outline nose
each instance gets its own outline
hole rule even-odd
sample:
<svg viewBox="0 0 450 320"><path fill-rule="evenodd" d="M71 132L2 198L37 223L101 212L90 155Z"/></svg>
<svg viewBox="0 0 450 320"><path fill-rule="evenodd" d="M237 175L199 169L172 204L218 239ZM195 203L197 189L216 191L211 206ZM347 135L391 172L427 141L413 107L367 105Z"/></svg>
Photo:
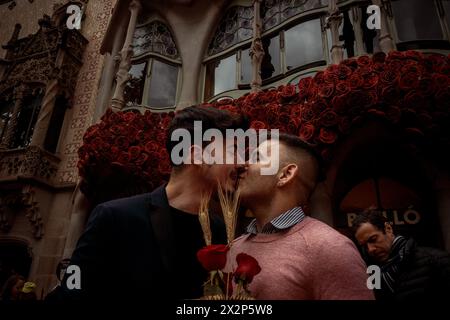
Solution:
<svg viewBox="0 0 450 320"><path fill-rule="evenodd" d="M367 251L370 256L373 256L375 254L376 248L374 245L369 243L368 245L367 243Z"/></svg>

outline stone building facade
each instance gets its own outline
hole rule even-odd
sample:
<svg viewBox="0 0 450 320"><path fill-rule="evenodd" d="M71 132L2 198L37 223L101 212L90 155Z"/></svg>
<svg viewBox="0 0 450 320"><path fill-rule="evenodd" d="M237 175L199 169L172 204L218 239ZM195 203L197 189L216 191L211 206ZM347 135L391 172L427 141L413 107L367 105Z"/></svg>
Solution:
<svg viewBox="0 0 450 320"><path fill-rule="evenodd" d="M162 111L173 110L206 101L238 97L248 92L294 83L348 57L384 51L415 49L427 53L450 54L450 1L444 0L270 0L156 0L104 0L64 1L0 0L0 42L2 46L0 65L1 132L0 163L0 257L4 258L3 272L14 267L37 283L43 295L56 284L55 267L62 258L69 257L86 221L89 205L77 187L77 150L87 127L98 120L109 106L115 110ZM427 243L450 250L450 179L448 166L438 164L434 159L413 159L396 144L389 129L375 124L369 124L340 145L338 154L327 171L327 179L315 191L311 211L312 215L345 232L355 211L371 204L382 204L395 224L407 233L409 227ZM81 30L68 30L66 8L72 3L83 9ZM380 29L376 31L367 28L367 7L373 4L380 7Z"/></svg>

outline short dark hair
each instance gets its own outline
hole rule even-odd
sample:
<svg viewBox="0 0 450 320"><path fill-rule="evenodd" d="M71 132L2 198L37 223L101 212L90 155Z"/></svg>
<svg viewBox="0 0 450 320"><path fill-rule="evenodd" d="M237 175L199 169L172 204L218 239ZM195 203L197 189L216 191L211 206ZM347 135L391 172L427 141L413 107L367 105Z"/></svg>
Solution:
<svg viewBox="0 0 450 320"><path fill-rule="evenodd" d="M323 181L325 176L323 172L323 162L322 158L318 153L314 147L314 146L303 140L297 136L291 134L285 133L279 133L279 142L293 149L300 149L305 152L309 155L315 160L317 167L317 175L316 182Z"/></svg>
<svg viewBox="0 0 450 320"><path fill-rule="evenodd" d="M369 223L384 233L385 231L385 223L387 222L389 223L388 219L384 216L381 210L374 208L368 208L361 213L353 220L352 224L352 228L353 234L355 234L361 225L365 223Z"/></svg>
<svg viewBox="0 0 450 320"><path fill-rule="evenodd" d="M226 129L240 129L247 130L249 127L249 122L247 117L240 114L238 114L208 106L199 106L191 106L177 112L170 124L167 132L166 143L166 148L170 158L172 150L179 142L171 140L172 133L177 129L186 129L191 134L191 145L194 144L194 121L202 121L202 133L209 129L218 129L225 137ZM173 163L172 159L170 159L172 166L178 166Z"/></svg>

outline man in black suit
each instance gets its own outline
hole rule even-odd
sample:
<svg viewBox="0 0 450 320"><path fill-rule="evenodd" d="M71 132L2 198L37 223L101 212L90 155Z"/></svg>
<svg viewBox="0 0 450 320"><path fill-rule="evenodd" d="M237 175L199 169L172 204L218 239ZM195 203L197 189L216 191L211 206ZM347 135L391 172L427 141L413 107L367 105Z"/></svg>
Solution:
<svg viewBox="0 0 450 320"><path fill-rule="evenodd" d="M101 300L134 300L154 298L184 299L197 298L202 295L202 285L208 276L196 259L196 252L205 245L198 216L201 194L217 188L217 181L230 184L236 167L232 164L185 164L175 165L171 156L173 168L168 183L149 193L111 201L98 205L91 214L85 230L78 242L70 263L79 266L81 273L81 290L67 288L68 273L63 283L60 296L64 300L96 301ZM186 129L194 138L194 121L202 121L202 132L212 128L220 130L225 138L225 129L247 129L247 121L243 117L218 109L207 107L189 107L177 113L169 128L166 146L170 155L178 142L170 140L175 129ZM224 224L221 219L213 215L210 220L214 243L226 243ZM208 143L203 142L201 146L195 145L192 137L189 151L194 158L203 154L201 152Z"/></svg>

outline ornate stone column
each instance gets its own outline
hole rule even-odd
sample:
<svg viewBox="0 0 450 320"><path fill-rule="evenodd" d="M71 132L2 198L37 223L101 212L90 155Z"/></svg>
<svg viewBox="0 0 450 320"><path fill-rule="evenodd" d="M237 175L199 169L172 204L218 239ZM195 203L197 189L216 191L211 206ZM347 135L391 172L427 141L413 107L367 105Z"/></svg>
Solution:
<svg viewBox="0 0 450 320"><path fill-rule="evenodd" d="M120 51L123 45L124 41L126 24L122 22L117 32L114 36L112 48L110 53L106 53L102 76L98 92L98 96L96 106L93 122L96 123L110 106L111 101L113 93L113 85L117 63L116 57ZM118 60L120 61L120 57Z"/></svg>
<svg viewBox="0 0 450 320"><path fill-rule="evenodd" d="M263 58L265 54L261 38L262 27L262 23L260 15L260 10L261 0L253 0L254 9L253 30L253 38L252 45L250 49L250 53L252 66L252 72L251 91L256 92L261 90L262 81L261 74L261 66Z"/></svg>
<svg viewBox="0 0 450 320"><path fill-rule="evenodd" d="M36 146L42 147L43 148L50 121L55 105L56 98L59 92L59 77L60 69L56 66L52 71L52 73L49 77L49 79L44 96L42 100L41 106L37 120L34 128L33 133L32 139L30 144Z"/></svg>
<svg viewBox="0 0 450 320"><path fill-rule="evenodd" d="M116 75L116 86L113 98L112 99L112 106L114 111L118 111L122 109L125 103L124 98L124 91L126 84L130 77L129 72L131 65L131 59L133 51L132 48L132 43L138 16L140 11L142 7L140 0L132 0L129 6L130 13L131 13L126 36L124 44L120 55L121 59L118 71Z"/></svg>
<svg viewBox="0 0 450 320"><path fill-rule="evenodd" d="M396 46L392 37L390 33L388 22L388 15L390 15L390 11L389 8L390 4L385 0L372 0L372 3L380 7L381 17L381 27L379 40L379 44L382 52L387 53L391 51L396 50Z"/></svg>
<svg viewBox="0 0 450 320"><path fill-rule="evenodd" d="M329 0L329 16L327 19L327 28L329 28L331 32L332 41L331 56L331 62L334 64L339 64L343 59L344 55L344 51L343 46L339 39L339 27L342 22L343 18L339 11L338 6L337 8L336 0Z"/></svg>
<svg viewBox="0 0 450 320"><path fill-rule="evenodd" d="M14 88L14 106L12 115L10 120L3 140L0 145L0 149L9 149L12 142L13 142L14 136L16 129L18 120L18 116L26 93L26 85L21 85Z"/></svg>
<svg viewBox="0 0 450 320"><path fill-rule="evenodd" d="M353 21L353 27L355 35L356 50L355 55L358 56L363 55L367 53L364 48L363 37L363 31L361 27L362 17L361 8L357 7L352 7L351 9L351 13Z"/></svg>

